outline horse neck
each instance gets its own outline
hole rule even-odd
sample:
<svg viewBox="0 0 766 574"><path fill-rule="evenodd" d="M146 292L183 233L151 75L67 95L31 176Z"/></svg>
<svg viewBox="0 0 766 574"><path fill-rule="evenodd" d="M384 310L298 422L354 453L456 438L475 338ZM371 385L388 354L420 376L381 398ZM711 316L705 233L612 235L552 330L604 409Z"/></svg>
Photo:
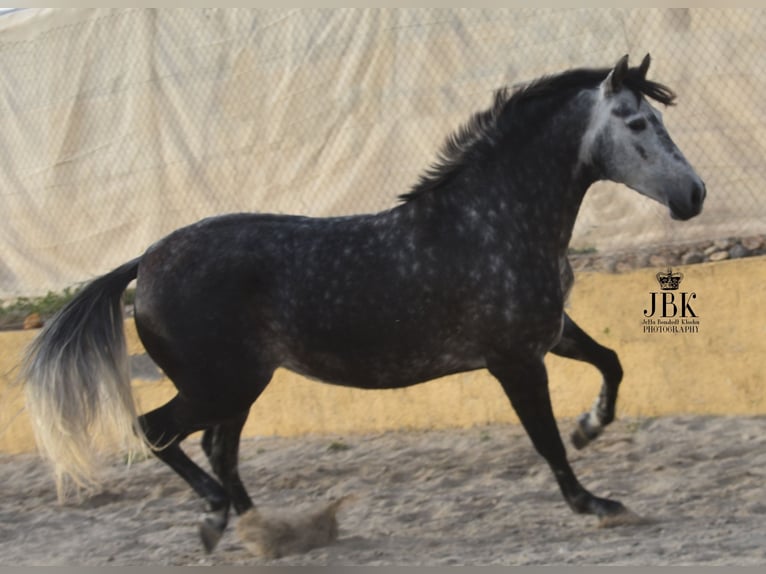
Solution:
<svg viewBox="0 0 766 574"><path fill-rule="evenodd" d="M467 163L458 175L443 189L435 189L413 203L424 210L430 210L444 221L457 220L460 227L474 220L476 233L486 234L486 226L495 226L498 233L503 234L508 242L517 244L521 234L535 244L537 250L544 250L551 255L564 256L569 243L577 214L587 189L596 179L591 172L579 166L579 146L587 126L589 115L588 110L582 110L582 98L560 110L540 123L540 127L527 139L524 134L509 133L488 152L476 161ZM524 136L527 141L515 141Z"/></svg>

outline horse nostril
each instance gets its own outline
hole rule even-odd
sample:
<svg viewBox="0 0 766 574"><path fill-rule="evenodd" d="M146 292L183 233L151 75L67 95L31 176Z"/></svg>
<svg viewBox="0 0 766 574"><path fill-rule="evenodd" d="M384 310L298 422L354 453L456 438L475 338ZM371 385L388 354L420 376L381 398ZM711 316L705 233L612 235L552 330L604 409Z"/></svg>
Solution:
<svg viewBox="0 0 766 574"><path fill-rule="evenodd" d="M700 209L704 200L705 194L705 187L704 182L700 184L694 184L691 195L691 205L695 210Z"/></svg>

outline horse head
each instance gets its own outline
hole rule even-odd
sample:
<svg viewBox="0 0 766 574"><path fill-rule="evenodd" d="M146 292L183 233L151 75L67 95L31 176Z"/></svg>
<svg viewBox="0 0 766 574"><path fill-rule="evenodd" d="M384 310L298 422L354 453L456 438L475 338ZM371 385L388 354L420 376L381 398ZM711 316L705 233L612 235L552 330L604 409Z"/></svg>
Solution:
<svg viewBox="0 0 766 574"><path fill-rule="evenodd" d="M595 91L595 101L587 130L581 146L580 163L595 169L599 178L622 183L668 207L673 219L686 220L701 213L706 192L704 183L670 137L664 125L662 113L648 102L647 96L665 105L672 105L676 96L668 87L646 79L651 57L647 54L638 68L628 68L628 55L620 59Z"/></svg>

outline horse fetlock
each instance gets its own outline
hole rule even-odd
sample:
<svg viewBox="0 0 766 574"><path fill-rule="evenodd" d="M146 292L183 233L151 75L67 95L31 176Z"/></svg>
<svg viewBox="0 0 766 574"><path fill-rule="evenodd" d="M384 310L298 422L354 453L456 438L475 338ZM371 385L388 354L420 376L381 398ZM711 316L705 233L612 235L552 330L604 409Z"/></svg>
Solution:
<svg viewBox="0 0 766 574"><path fill-rule="evenodd" d="M602 433L604 429L603 425L597 423L593 424L592 419L593 417L591 412L582 414L578 419L577 425L571 436L571 440L576 449L582 449L595 439Z"/></svg>
<svg viewBox="0 0 766 574"><path fill-rule="evenodd" d="M592 503L595 497L586 490L580 487L575 493L564 493L565 500L569 506L575 513L582 514L594 513Z"/></svg>

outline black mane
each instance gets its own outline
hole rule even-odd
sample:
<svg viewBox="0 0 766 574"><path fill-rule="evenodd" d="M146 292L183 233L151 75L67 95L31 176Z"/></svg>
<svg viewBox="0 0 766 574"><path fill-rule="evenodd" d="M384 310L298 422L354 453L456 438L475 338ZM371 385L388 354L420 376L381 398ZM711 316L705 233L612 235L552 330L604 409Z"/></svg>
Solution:
<svg viewBox="0 0 766 574"><path fill-rule="evenodd" d="M522 113L518 109L530 102L551 101L562 101L568 99L573 93L598 86L607 76L611 68L597 69L576 69L550 76L545 76L518 87L511 93L507 86L495 91L493 106L472 116L469 121L447 137L437 160L420 178L411 191L398 197L403 201L411 201L429 190L444 187L462 167L470 162L474 155L491 146L510 128L519 130ZM676 95L668 86L645 79L637 67L628 70L623 84L638 95L643 95L667 106L674 104Z"/></svg>

